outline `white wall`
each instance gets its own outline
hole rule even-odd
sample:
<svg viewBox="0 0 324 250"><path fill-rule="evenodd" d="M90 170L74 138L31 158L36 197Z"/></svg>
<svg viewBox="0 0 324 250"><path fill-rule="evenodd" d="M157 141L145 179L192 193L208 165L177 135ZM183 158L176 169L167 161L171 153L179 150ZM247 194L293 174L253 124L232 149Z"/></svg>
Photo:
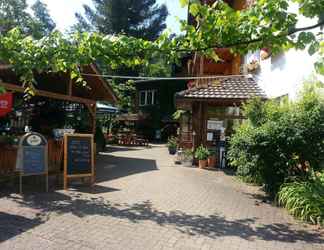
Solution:
<svg viewBox="0 0 324 250"><path fill-rule="evenodd" d="M298 91L302 86L303 81L311 76L315 73L314 64L319 56L317 55L310 56L307 51L307 49L303 51L292 49L287 52L269 58L265 60L261 60L258 52L248 54L245 58L245 63L249 63L254 59L258 60L260 64L260 70L254 76L259 84L269 97L277 97L288 94L289 98L294 99ZM312 20L299 15L298 27L305 27L317 23L317 20ZM298 4L293 4L289 7L291 12L298 13ZM312 31L315 33L319 31L319 29Z"/></svg>
<svg viewBox="0 0 324 250"><path fill-rule="evenodd" d="M269 59L263 60L259 60L260 64L260 68L259 72L254 75L260 86L266 93L270 97L276 97L288 94L289 98L294 99L298 91L302 86L303 81L311 76L314 72L314 64L316 60L316 56L310 56L307 51L297 51L293 49L283 54L270 57ZM258 53L254 53L253 57L258 57Z"/></svg>

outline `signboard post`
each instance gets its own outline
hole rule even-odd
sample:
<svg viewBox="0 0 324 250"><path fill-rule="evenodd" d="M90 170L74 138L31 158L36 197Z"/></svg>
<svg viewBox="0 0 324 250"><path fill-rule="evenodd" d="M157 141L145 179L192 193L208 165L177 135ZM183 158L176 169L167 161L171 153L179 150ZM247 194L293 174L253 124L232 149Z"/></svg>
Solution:
<svg viewBox="0 0 324 250"><path fill-rule="evenodd" d="M93 184L95 180L94 165L94 140L92 134L65 134L64 137L64 188L66 191L68 183L68 179L75 178L81 178L90 177L91 180L91 184Z"/></svg>
<svg viewBox="0 0 324 250"><path fill-rule="evenodd" d="M48 146L46 138L42 134L32 132L25 135L21 138L19 145L18 157L17 162L17 169L20 173L20 193L22 193L22 176L45 175L46 177L46 190L48 193Z"/></svg>

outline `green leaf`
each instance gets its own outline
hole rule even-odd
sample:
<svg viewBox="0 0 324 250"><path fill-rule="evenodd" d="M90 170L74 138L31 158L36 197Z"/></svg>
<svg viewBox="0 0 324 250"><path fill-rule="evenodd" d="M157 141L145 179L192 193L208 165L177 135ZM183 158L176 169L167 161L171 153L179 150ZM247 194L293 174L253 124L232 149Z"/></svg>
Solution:
<svg viewBox="0 0 324 250"><path fill-rule="evenodd" d="M190 10L189 8L190 13L194 16L198 16L197 15L199 12L199 4L195 3L194 3L190 5Z"/></svg>
<svg viewBox="0 0 324 250"><path fill-rule="evenodd" d="M189 4L189 0L178 0L180 1L180 5L182 8L188 5Z"/></svg>

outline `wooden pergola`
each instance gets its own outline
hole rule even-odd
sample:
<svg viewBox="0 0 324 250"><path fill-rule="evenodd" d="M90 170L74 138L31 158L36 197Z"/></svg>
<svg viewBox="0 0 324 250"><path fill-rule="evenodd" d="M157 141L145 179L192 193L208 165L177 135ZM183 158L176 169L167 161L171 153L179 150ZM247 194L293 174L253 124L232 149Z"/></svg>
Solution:
<svg viewBox="0 0 324 250"><path fill-rule="evenodd" d="M117 98L109 83L104 80L100 75L95 65L89 65L82 67L82 71L86 86L78 84L71 80L69 74L65 73L53 73L49 72L39 74L35 73L35 78L36 82L34 91L35 97L45 98L51 100L58 100L69 103L81 104L88 110L91 118L89 129L89 132L95 134L96 128L96 101L106 101L112 104L116 104ZM0 64L0 86L4 87L6 91L19 94L24 93L25 89L17 76L9 65ZM15 174L15 167L17 152L17 147L13 145L4 145L0 151L0 175L5 176ZM49 138L48 140L49 154L49 170L55 173L60 171L63 151L63 140L56 141L56 140Z"/></svg>
<svg viewBox="0 0 324 250"><path fill-rule="evenodd" d="M35 87L35 96L37 96L78 103L83 104L87 107L92 117L92 132L95 133L96 125L96 101L107 101L114 105L117 101L117 98L109 83L104 80L100 75L95 65L90 65L82 67L82 71L84 79L87 84L84 86L78 84L71 80L67 73L49 73L35 74L37 84ZM0 86L4 87L8 91L24 93L25 89L19 79L11 69L10 65L0 65Z"/></svg>

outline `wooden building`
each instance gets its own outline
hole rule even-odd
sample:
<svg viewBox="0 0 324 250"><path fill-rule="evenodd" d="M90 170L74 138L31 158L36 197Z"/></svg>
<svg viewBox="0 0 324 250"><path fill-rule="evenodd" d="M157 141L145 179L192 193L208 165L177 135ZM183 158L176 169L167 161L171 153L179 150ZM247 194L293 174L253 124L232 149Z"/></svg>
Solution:
<svg viewBox="0 0 324 250"><path fill-rule="evenodd" d="M56 129L64 129L66 125L78 132L96 134L96 101L106 101L114 104L118 99L110 86L104 79L99 76L99 72L95 65L84 66L82 69L86 83L86 87L78 84L71 80L68 74L64 73L47 73L35 74L35 96L26 101L23 97L25 89L20 81L18 76L14 73L9 65L1 65L0 67L0 86L4 88L7 93L12 93L14 102L13 109L9 114L4 117L0 117L2 123L7 122L6 126L7 136L18 138L25 133L25 128L30 126L32 131L39 132L47 137L49 145L49 171L55 171L60 169L63 157L63 140L55 140L53 130ZM17 146L0 139L0 175L6 175L15 173L15 165L17 150ZM87 125L85 126L78 126L79 122Z"/></svg>
<svg viewBox="0 0 324 250"><path fill-rule="evenodd" d="M144 81L136 81L136 94L135 105L137 114L142 114L142 119L139 120L137 126L138 130L149 140L159 139L166 141L168 137L176 135L178 125L172 116L176 109L174 97L175 93L186 89L186 81L182 80L148 80Z"/></svg>
<svg viewBox="0 0 324 250"><path fill-rule="evenodd" d="M196 148L201 144L211 148L219 144L220 141L225 141L225 137L231 136L234 126L241 123L244 118L240 108L245 101L253 97L259 97L265 99L266 97L264 93L254 80L248 76L239 75L233 76L216 76L209 79L199 81L196 86L176 94L176 102L178 109L187 110L187 114L182 117L180 133L180 140L183 147Z"/></svg>
<svg viewBox="0 0 324 250"><path fill-rule="evenodd" d="M253 78L247 75L241 75L241 71L243 60L242 56L232 54L228 48L214 49L222 60L217 62L195 54L188 56L182 60L183 64L182 75L199 77L203 77L198 80L188 82L188 89L177 93L175 96L177 108L186 111L181 119L181 124L179 136L180 143L180 147L187 148L196 148L201 145L208 147L211 151L215 153L219 164L226 149L226 139L231 136L234 127L242 122L243 118L241 107L244 102L253 97L258 97L265 99L266 95ZM238 0L228 0L227 3L233 8L239 10L243 9L249 5L252 1ZM206 4L212 4L216 0L200 0ZM188 22L194 25L194 20L189 14Z"/></svg>

